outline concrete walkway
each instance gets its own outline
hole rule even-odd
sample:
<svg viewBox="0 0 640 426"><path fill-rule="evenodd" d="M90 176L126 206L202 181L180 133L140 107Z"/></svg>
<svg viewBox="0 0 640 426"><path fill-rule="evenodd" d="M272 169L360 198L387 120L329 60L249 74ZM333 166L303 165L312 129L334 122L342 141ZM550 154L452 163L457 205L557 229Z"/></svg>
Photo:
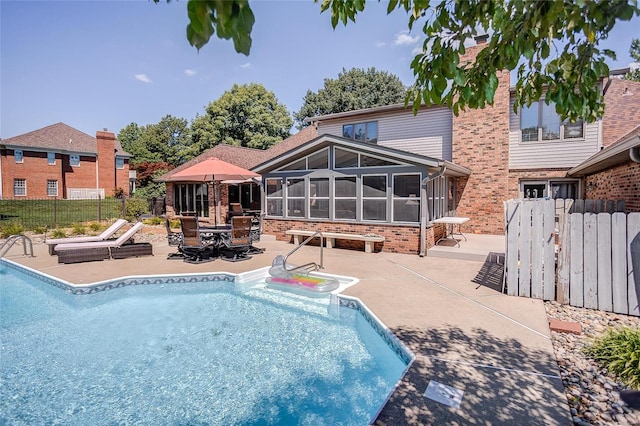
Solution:
<svg viewBox="0 0 640 426"><path fill-rule="evenodd" d="M371 253L338 249L324 250L324 272L357 277L361 281L344 292L359 298L416 354L416 359L379 415L376 425L466 424L571 424L569 409L553 352L549 329L543 303L538 300L506 296L498 291L501 285L500 266L491 261L469 260L464 258L481 259L483 253L464 256L464 242L456 253L462 258L441 257L430 251L426 257L388 253ZM13 248L6 258L71 282L81 284L132 275L176 274L218 271L241 272L267 266L277 254L286 254L294 245L265 239L256 245L267 250L245 262L232 263L219 260L209 263L197 265L166 259L166 254L176 251L164 242L154 243L154 257L149 257L65 265L59 265L56 258L48 255L46 244L34 244L36 258L23 258L21 248ZM436 381L464 392L460 408L454 408L425 397L424 393L430 381ZM306 246L291 256L290 261L296 264L319 260L319 248ZM468 236L485 250L485 258L496 259L490 253L500 249L501 238L483 240L481 236Z"/></svg>

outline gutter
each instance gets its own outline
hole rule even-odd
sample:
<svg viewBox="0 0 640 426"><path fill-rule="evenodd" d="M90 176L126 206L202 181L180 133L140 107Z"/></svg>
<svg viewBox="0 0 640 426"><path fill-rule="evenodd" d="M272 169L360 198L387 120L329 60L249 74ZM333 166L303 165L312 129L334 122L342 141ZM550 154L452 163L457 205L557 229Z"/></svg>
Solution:
<svg viewBox="0 0 640 426"><path fill-rule="evenodd" d="M441 169L436 173L428 176L422 180L421 185L421 211L420 234L420 249L419 256L424 257L426 253L426 236L427 214L427 184L431 181L442 176L445 172L447 168L447 165L443 165Z"/></svg>

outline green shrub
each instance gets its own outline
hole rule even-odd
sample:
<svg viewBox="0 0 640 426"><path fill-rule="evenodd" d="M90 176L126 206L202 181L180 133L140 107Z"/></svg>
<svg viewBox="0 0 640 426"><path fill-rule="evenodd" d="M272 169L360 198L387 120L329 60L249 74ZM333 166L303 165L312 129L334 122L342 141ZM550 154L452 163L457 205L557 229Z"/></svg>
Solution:
<svg viewBox="0 0 640 426"><path fill-rule="evenodd" d="M45 234L47 229L45 226L36 226L34 227L33 227L32 231L37 234Z"/></svg>
<svg viewBox="0 0 640 426"><path fill-rule="evenodd" d="M95 232L100 231L104 228L103 227L99 222L91 222L89 225L90 230Z"/></svg>
<svg viewBox="0 0 640 426"><path fill-rule="evenodd" d="M8 238L9 236L14 235L20 234L24 232L24 228L20 223L14 222L10 222L1 226L0 227L0 237L4 238Z"/></svg>
<svg viewBox="0 0 640 426"><path fill-rule="evenodd" d="M82 235L86 233L86 228L84 224L78 223L74 223L72 226L72 233L78 235Z"/></svg>
<svg viewBox="0 0 640 426"><path fill-rule="evenodd" d="M51 234L51 238L62 238L66 237L66 233L65 230L57 228L56 228L52 230Z"/></svg>
<svg viewBox="0 0 640 426"><path fill-rule="evenodd" d="M138 198L134 197L126 200L126 216L128 220L138 220L141 215L149 213L149 208L148 203L146 199Z"/></svg>
<svg viewBox="0 0 640 426"><path fill-rule="evenodd" d="M171 219L170 222L170 228L180 229L181 227L181 223L179 219Z"/></svg>
<svg viewBox="0 0 640 426"><path fill-rule="evenodd" d="M143 220L143 223L150 225L159 225L163 223L164 221L164 219L160 217L156 216L153 217L148 219Z"/></svg>
<svg viewBox="0 0 640 426"><path fill-rule="evenodd" d="M611 373L621 380L630 387L636 389L640 389L640 328L624 328L617 330L611 330L604 335L596 339L593 344L585 348L585 352L604 367Z"/></svg>

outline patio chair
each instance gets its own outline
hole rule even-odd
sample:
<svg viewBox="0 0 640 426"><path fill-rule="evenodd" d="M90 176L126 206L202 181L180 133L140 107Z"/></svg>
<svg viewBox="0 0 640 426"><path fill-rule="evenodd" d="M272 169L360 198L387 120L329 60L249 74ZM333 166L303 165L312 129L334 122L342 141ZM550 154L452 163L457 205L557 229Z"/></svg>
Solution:
<svg viewBox="0 0 640 426"><path fill-rule="evenodd" d="M182 255L184 259L183 260L188 263L203 263L215 260L215 251L213 246L207 241L203 240L199 227L198 218L194 216L189 217L180 217L182 232L182 242L179 247L179 251Z"/></svg>
<svg viewBox="0 0 640 426"><path fill-rule="evenodd" d="M261 241L260 240L262 229L262 221L265 214L259 214L261 215L252 217L250 233L250 236L252 244L250 250L249 249L250 254L259 254L263 253L265 249L253 246L253 243Z"/></svg>
<svg viewBox="0 0 640 426"><path fill-rule="evenodd" d="M55 251L58 256L58 263L75 263L89 261L111 259L120 259L148 255L152 255L152 246L148 243L133 243L133 236L144 227L143 223L138 222L129 229L118 238L113 240L59 244L55 246Z"/></svg>
<svg viewBox="0 0 640 426"><path fill-rule="evenodd" d="M227 213L227 218L226 223L231 223L233 217L239 216L243 216L244 215L242 207L243 206L239 203L230 203L230 207L228 212Z"/></svg>
<svg viewBox="0 0 640 426"><path fill-rule="evenodd" d="M99 235L93 236L74 237L53 239L45 239L45 243L48 245L49 255L56 255L55 246L59 244L81 243L86 242L92 242L103 241L113 237L118 230L124 226L128 222L124 219L118 219L109 227Z"/></svg>
<svg viewBox="0 0 640 426"><path fill-rule="evenodd" d="M236 216L232 218L232 225L231 232L222 235L222 246L220 250L222 259L224 260L233 262L247 260L251 258L249 254L252 246L251 231L251 226L252 216Z"/></svg>
<svg viewBox="0 0 640 426"><path fill-rule="evenodd" d="M183 243L183 233L172 230L170 224L170 220L165 216L165 225L167 233L167 239L169 247L180 247ZM183 259L183 254L179 251L176 253L170 253L167 255L167 259Z"/></svg>

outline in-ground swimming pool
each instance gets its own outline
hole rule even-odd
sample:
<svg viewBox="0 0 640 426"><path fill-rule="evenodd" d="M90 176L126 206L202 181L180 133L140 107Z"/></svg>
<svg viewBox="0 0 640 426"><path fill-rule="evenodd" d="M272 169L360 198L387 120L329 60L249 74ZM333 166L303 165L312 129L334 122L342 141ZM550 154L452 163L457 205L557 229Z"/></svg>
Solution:
<svg viewBox="0 0 640 426"><path fill-rule="evenodd" d="M38 279L32 271L25 272L9 262L0 261L0 302L2 355L0 362L0 424L154 424L311 424L367 424L372 420L403 373L411 355L386 334L361 304L341 297L341 303L330 303L330 298L314 299L264 288L259 282L237 285L232 274L213 274L203 276L136 278L103 285L92 289L121 288L84 295L73 295L49 284L67 287L49 278Z"/></svg>

